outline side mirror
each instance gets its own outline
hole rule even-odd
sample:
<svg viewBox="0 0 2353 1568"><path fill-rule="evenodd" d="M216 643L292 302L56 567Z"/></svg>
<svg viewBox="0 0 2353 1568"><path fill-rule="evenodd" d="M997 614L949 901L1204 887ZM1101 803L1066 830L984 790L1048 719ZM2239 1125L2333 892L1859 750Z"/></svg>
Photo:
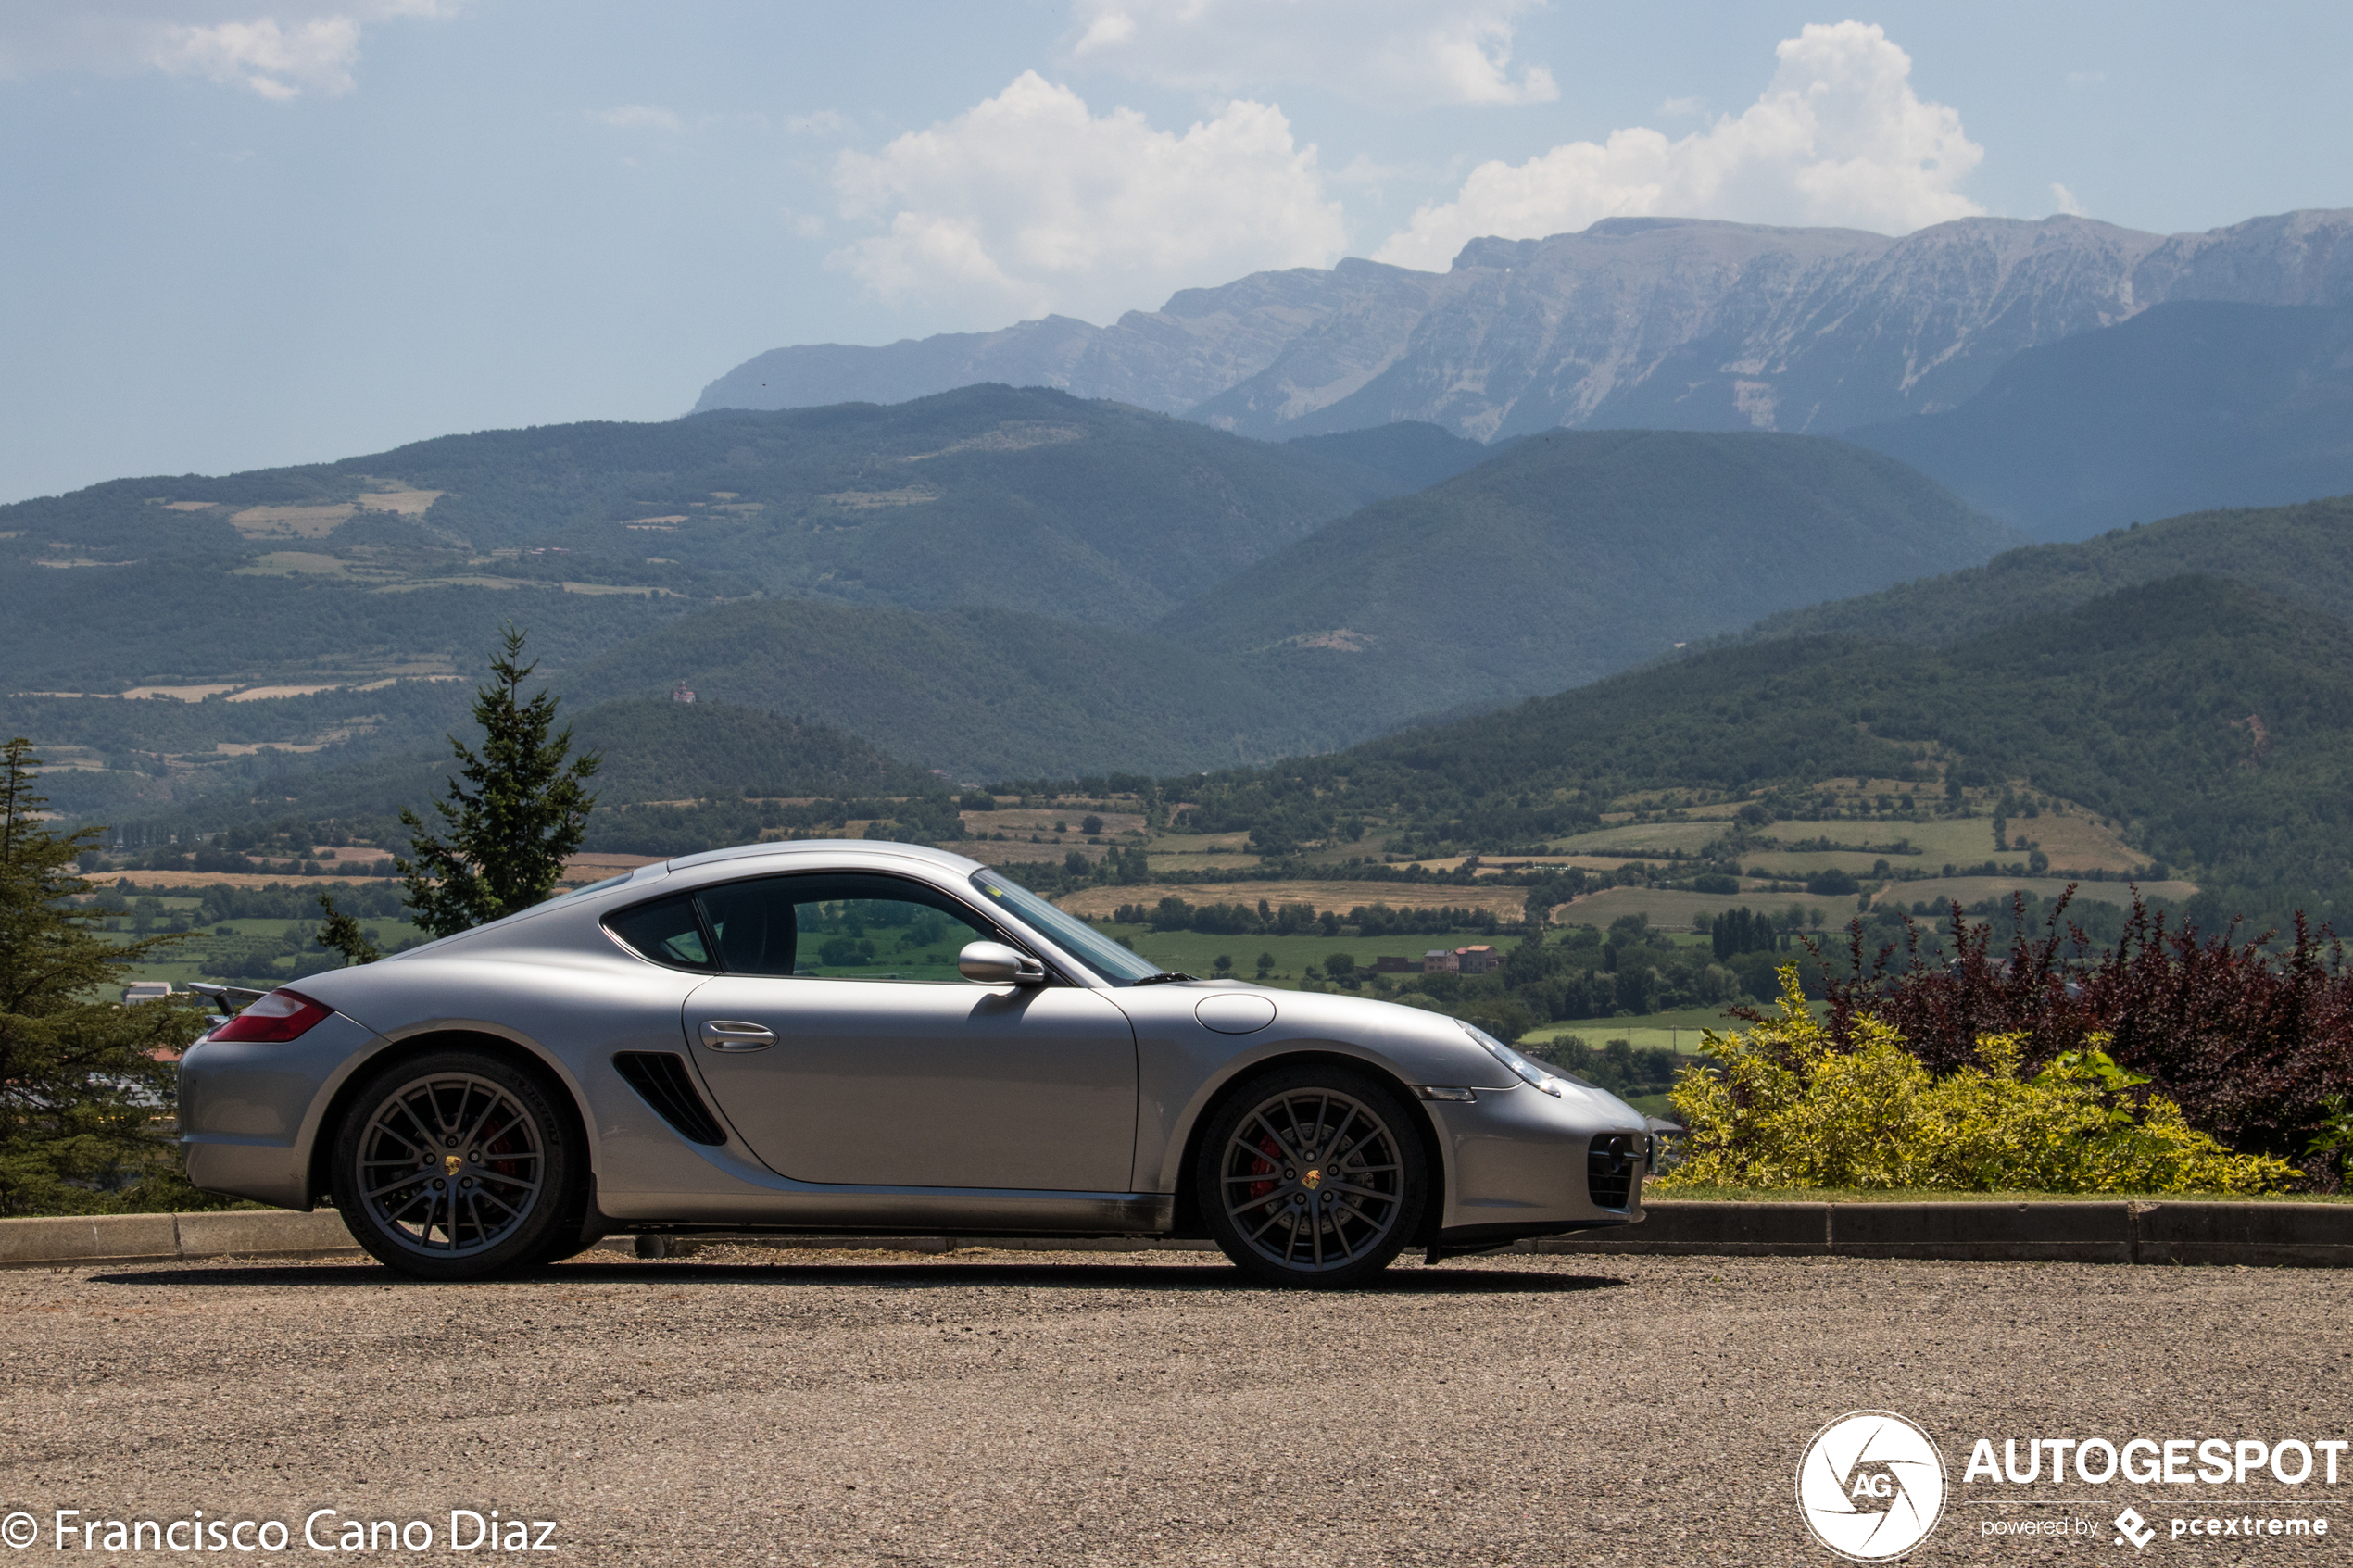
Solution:
<svg viewBox="0 0 2353 1568"><path fill-rule="evenodd" d="M1043 985L1047 977L1040 962L1003 944L981 941L967 945L959 952L959 971L967 980L985 985Z"/></svg>

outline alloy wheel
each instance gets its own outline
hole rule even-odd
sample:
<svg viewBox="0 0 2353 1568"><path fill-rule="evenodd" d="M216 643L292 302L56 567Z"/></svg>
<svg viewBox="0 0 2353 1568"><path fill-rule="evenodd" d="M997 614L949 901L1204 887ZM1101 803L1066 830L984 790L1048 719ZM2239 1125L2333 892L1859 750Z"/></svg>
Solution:
<svg viewBox="0 0 2353 1568"><path fill-rule="evenodd" d="M1252 1252L1287 1273L1326 1273L1352 1268L1390 1241L1404 1206L1406 1175L1396 1133L1372 1105L1336 1088L1302 1087L1274 1094L1243 1115L1227 1136L1218 1162L1219 1199L1237 1237Z"/></svg>
<svg viewBox="0 0 2353 1568"><path fill-rule="evenodd" d="M381 1101L360 1134L356 1159L357 1194L379 1231L403 1248L431 1256L459 1258L486 1251L507 1240L529 1221L543 1198L547 1157L539 1120L506 1087L483 1075L444 1072L417 1078L395 1089Z"/></svg>

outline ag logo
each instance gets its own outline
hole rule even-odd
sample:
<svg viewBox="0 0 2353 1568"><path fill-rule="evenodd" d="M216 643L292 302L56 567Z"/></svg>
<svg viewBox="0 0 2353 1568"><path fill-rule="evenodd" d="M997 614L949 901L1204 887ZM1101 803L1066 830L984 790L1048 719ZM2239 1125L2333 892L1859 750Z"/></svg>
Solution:
<svg viewBox="0 0 2353 1568"><path fill-rule="evenodd" d="M1838 1419L1818 1431L1806 1447L1797 1474L1796 1492L1801 1512L1815 1537L1829 1549L1856 1562L1877 1562L1904 1556L1929 1535L1942 1514L1946 1481L1940 1451L1924 1431L1904 1417L1885 1411L1859 1411Z"/></svg>

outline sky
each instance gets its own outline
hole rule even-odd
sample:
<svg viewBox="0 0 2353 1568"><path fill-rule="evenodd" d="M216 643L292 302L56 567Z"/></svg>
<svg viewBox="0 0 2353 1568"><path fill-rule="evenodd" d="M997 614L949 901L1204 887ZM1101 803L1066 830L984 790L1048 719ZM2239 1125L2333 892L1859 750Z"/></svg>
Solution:
<svg viewBox="0 0 2353 1568"><path fill-rule="evenodd" d="M1541 237L1629 212L1850 226L1893 234L1976 213L2036 220L2063 210L2158 232L2203 230L2299 207L2353 207L2342 106L2353 96L2353 7L2338 4L1891 4L1853 10L1748 0L1640 6L1561 0L1091 0L984 5L685 0L0 0L0 501L57 493L107 478L245 469L353 456L448 432L597 419L666 420L743 358L793 342L878 343L1060 313L1100 323L1253 270L1365 257L1441 271L1471 236Z"/></svg>

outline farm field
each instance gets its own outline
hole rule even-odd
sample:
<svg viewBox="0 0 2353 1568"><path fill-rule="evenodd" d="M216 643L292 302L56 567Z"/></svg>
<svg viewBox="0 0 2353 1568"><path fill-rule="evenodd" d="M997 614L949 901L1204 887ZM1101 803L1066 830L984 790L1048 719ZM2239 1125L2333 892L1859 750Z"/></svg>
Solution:
<svg viewBox="0 0 2353 1568"><path fill-rule="evenodd" d="M1618 855L1663 854L1676 849L1692 854L1726 834L1726 822L1717 820L1610 826L1554 841L1548 847L1557 853L1575 854L1606 851Z"/></svg>
<svg viewBox="0 0 2353 1568"><path fill-rule="evenodd" d="M1370 970L1380 956L1400 956L1418 961L1428 949L1459 947L1485 941L1505 951L1519 939L1511 936L1497 938L1468 932L1409 936L1354 937L1292 935L1222 935L1188 932L1152 932L1143 925L1121 924L1104 928L1114 936L1129 940L1137 951L1165 970L1213 978L1214 959L1221 954L1232 957L1234 976L1255 981L1258 954L1273 952L1277 966L1265 983L1293 989L1311 968L1320 972L1324 961L1334 953L1346 953L1360 969ZM1408 976L1391 974L1392 982Z"/></svg>
<svg viewBox="0 0 2353 1568"><path fill-rule="evenodd" d="M1216 884L1124 885L1107 884L1076 890L1058 900L1063 908L1099 921L1108 918L1121 904L1151 904L1171 896L1193 904L1230 902L1309 903L1319 911L1329 909L1344 914L1354 907L1383 903L1398 909L1475 908L1493 910L1501 918L1516 921L1524 916L1526 891L1516 886L1489 887L1390 882L1251 881Z"/></svg>
<svg viewBox="0 0 2353 1568"><path fill-rule="evenodd" d="M1895 863L1934 868L1944 864L1974 865L1992 858L2022 859L2029 851L1996 849L1990 817L1981 816L1909 822L1780 822L1766 830L1768 836L1784 842L1818 836L1842 844L1888 844L1903 838L1921 852L1916 857L1889 857ZM2012 842L2021 834L2043 848L2053 865L2071 869L2123 872L2144 862L2147 857L2130 848L2115 831L2077 809L2063 816L2047 811L2037 817L2018 819L2007 825ZM1759 852L1744 858L1772 866L1772 856L1795 854L1807 865L1832 863L1817 855L1782 850Z"/></svg>
<svg viewBox="0 0 2353 1568"><path fill-rule="evenodd" d="M2056 899L2070 884L2061 878L1957 877L1893 884L1874 897L1874 907L1909 909L1920 900L1938 905L1947 899L1957 899L1966 907L1987 898L2007 898L2013 891L2024 891L2045 899ZM2086 882L2075 884L2077 900L2093 900L2129 908L2134 885L2120 882ZM2197 894L2198 884L2182 880L2169 880L2137 884L2146 897L2180 903Z"/></svg>
<svg viewBox="0 0 2353 1568"><path fill-rule="evenodd" d="M1884 859L1895 871L1922 866L1921 859L1869 852L1843 850L1822 851L1750 850L1739 857L1743 871L1762 873L1767 878L1802 880L1825 871L1841 870L1859 877L1869 877L1877 864ZM1929 869L1934 869L1934 862L1928 862Z"/></svg>
<svg viewBox="0 0 2353 1568"><path fill-rule="evenodd" d="M242 939L276 940L292 926L307 933L316 928L317 921L257 918L224 922L192 934L188 939L130 969L124 981L168 981L179 989L205 976L204 972L213 959L239 945ZM422 935L418 928L402 920L362 917L359 924L381 949L387 952ZM167 914L193 914L197 899L159 897ZM109 939L125 942L132 939L128 920L122 932L105 934Z"/></svg>
<svg viewBox="0 0 2353 1568"><path fill-rule="evenodd" d="M1841 926L1856 913L1854 897L1820 897L1799 892L1753 891L1731 895L1702 894L1662 889L1615 887L1554 908L1553 923L1563 925L1590 924L1604 928L1617 919L1637 914L1647 916L1654 929L1674 932L1692 932L1695 918L1740 906L1771 912L1778 921L1782 910L1793 904L1810 912L1819 909L1825 927Z"/></svg>

